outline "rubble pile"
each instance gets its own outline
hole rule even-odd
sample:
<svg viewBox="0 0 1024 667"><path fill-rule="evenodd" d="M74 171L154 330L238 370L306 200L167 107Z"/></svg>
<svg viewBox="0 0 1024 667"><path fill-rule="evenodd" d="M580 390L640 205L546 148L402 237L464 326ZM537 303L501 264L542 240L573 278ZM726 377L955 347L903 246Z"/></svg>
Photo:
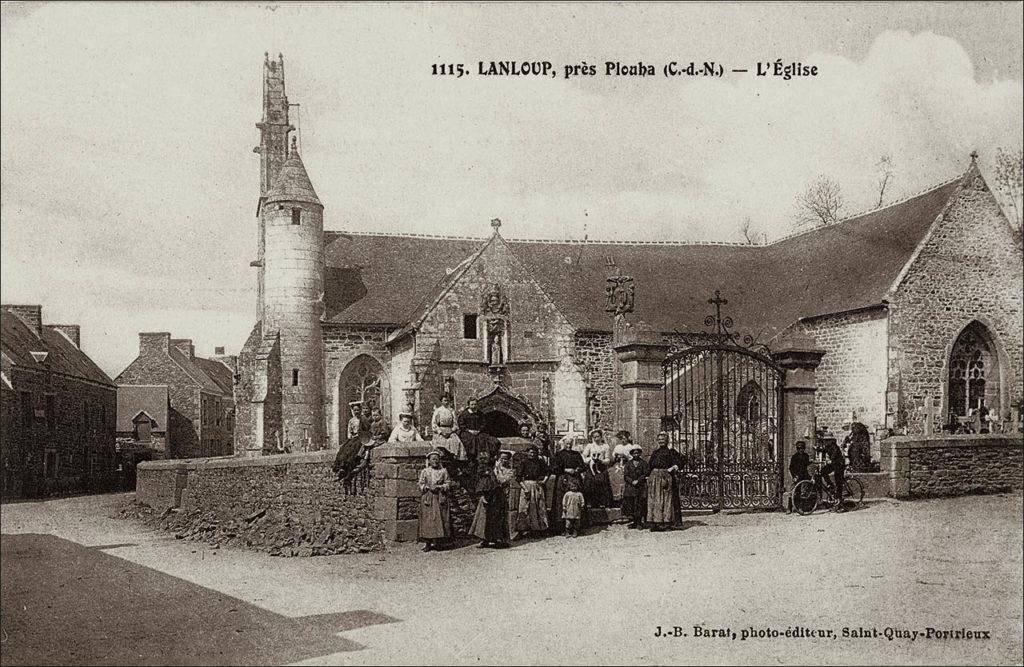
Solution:
<svg viewBox="0 0 1024 667"><path fill-rule="evenodd" d="M135 500L131 500L120 507L120 517L141 521L146 525L170 532L178 539L204 542L213 548L228 547L245 548L266 553L272 556L301 557L366 552L384 550L383 536L374 532L365 519L355 518L354 528L346 531L337 530L334 524L322 519L311 524L300 523L286 514L278 516L263 509L255 511L241 519L219 517L212 512L191 511L169 508L161 512Z"/></svg>

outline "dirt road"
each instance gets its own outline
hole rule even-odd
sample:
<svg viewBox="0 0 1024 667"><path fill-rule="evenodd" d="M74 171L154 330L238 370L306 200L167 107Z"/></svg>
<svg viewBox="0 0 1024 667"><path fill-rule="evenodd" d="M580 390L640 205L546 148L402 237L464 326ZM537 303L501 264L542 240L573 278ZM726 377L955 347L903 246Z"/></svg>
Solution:
<svg viewBox="0 0 1024 667"><path fill-rule="evenodd" d="M683 530L654 534L610 526L573 540L552 538L519 544L508 550L461 549L424 554L413 544L382 553L284 560L244 551L213 550L112 517L125 496L99 496L7 505L2 508L2 653L4 665L28 662L119 663L367 664L382 663L818 663L1021 663L1022 644L1022 496L1018 494L911 502L879 501L846 515L723 514L689 516ZM988 632L989 638L936 638L935 631Z"/></svg>

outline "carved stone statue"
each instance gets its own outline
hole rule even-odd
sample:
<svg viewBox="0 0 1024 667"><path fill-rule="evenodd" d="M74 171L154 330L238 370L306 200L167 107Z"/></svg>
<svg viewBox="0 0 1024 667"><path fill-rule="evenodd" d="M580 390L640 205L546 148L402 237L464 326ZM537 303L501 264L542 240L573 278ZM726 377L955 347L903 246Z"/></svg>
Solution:
<svg viewBox="0 0 1024 667"><path fill-rule="evenodd" d="M629 276L614 275L608 277L605 290L606 294L606 304L605 311L611 313L615 317L634 311L635 287L633 278Z"/></svg>
<svg viewBox="0 0 1024 667"><path fill-rule="evenodd" d="M494 284L492 288L482 296L480 310L482 316L500 316L507 317L509 313L509 304L507 295L504 294L500 284Z"/></svg>
<svg viewBox="0 0 1024 667"><path fill-rule="evenodd" d="M504 326L504 322L500 320L493 320L488 323L488 337L489 341L488 356L488 361L491 366L498 366L504 364L504 350L503 346Z"/></svg>

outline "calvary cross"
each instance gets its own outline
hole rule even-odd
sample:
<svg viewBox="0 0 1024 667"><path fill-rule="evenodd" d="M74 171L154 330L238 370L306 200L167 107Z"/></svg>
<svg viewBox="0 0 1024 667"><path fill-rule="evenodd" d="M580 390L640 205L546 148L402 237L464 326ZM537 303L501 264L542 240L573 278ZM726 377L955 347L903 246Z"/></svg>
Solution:
<svg viewBox="0 0 1024 667"><path fill-rule="evenodd" d="M576 430L576 423L574 419L567 419L564 429L556 432L561 438L570 437L575 440L577 436L584 436L585 432Z"/></svg>

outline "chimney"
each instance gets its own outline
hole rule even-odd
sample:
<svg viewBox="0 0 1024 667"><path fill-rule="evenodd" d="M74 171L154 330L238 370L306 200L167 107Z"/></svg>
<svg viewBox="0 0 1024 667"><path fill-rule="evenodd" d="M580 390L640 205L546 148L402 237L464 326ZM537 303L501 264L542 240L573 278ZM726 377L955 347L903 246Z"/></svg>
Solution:
<svg viewBox="0 0 1024 667"><path fill-rule="evenodd" d="M189 359L191 360L195 358L193 341L190 339L171 339L171 344L174 348Z"/></svg>
<svg viewBox="0 0 1024 667"><path fill-rule="evenodd" d="M168 353L170 348L170 332L139 332L139 348L140 354L151 353Z"/></svg>
<svg viewBox="0 0 1024 667"><path fill-rule="evenodd" d="M223 346L216 346L214 349L214 354L217 356L223 356L225 353L225 347Z"/></svg>
<svg viewBox="0 0 1024 667"><path fill-rule="evenodd" d="M80 337L80 325L70 324L50 324L52 325L45 325L63 334L74 344L76 348L81 348Z"/></svg>
<svg viewBox="0 0 1024 667"><path fill-rule="evenodd" d="M2 308L11 312L21 319L36 336L41 338L42 333L41 310L41 305L3 305Z"/></svg>

